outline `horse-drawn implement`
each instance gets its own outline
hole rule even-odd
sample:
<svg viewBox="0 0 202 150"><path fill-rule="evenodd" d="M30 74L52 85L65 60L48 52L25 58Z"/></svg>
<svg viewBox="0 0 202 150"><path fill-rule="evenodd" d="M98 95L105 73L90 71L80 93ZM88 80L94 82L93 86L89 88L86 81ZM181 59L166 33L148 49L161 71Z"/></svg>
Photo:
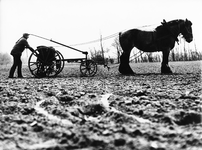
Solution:
<svg viewBox="0 0 202 150"><path fill-rule="evenodd" d="M97 70L97 64L93 61L88 59L88 52L86 51L82 51L66 45L61 43L38 36L33 34L29 34L47 40L48 40L52 42L71 49L76 51L80 52L86 56L82 58L68 59L64 59L63 55L57 50L56 50L52 47L42 46L38 46L36 50L32 52L32 53L29 58L28 62L28 66L31 73L36 77L54 77L58 75L64 68L65 61L68 62L80 62L80 71L82 76L93 76L96 74Z"/></svg>
<svg viewBox="0 0 202 150"><path fill-rule="evenodd" d="M161 23L162 25L157 26L154 31L146 31L134 28L124 32L119 32L119 42L121 47L123 51L120 58L119 71L122 74L129 75L133 75L134 73L129 64L130 60L130 56L131 50L135 47L143 52L152 52L161 51L163 55L161 69L161 73L166 74L172 74L172 70L170 68L168 64L170 51L174 48L176 42L178 42L178 35L182 35L189 44L193 40L192 29L192 21L179 19L166 22L165 20ZM81 65L80 66L80 71L83 76L94 76L97 71L97 66L95 62L87 59L88 52L79 50L74 48L52 40L50 41L63 46L74 50L82 53L86 56L84 58L72 59L64 59L61 53L52 47L40 46L32 53L29 59L29 63L28 65L31 72L34 76L39 77L53 77L59 74L63 70L65 61L70 62L76 61L80 61ZM50 40L33 34L32 35L48 40Z"/></svg>

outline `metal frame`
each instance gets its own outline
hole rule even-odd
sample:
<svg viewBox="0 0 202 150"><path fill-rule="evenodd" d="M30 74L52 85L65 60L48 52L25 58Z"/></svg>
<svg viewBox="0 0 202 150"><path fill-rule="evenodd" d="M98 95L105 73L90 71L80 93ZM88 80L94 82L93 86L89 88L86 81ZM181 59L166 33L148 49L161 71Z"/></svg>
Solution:
<svg viewBox="0 0 202 150"><path fill-rule="evenodd" d="M36 47L38 48L34 51L32 53L29 58L28 62L28 66L31 73L36 77L54 77L58 75L63 69L64 67L65 61L69 63L70 62L79 62L80 60L80 71L82 76L88 76L86 77L93 76L97 73L97 64L93 61L88 59L88 52L86 51L82 51L64 44L57 42L51 39L51 40L48 39L37 35L31 34L29 34L46 40L47 40L60 45L71 49L79 52L85 55L85 58L84 58L64 59L63 55L58 51L51 47L42 46ZM55 53L54 56L56 57L49 58L49 54L50 56L52 51L53 52Z"/></svg>

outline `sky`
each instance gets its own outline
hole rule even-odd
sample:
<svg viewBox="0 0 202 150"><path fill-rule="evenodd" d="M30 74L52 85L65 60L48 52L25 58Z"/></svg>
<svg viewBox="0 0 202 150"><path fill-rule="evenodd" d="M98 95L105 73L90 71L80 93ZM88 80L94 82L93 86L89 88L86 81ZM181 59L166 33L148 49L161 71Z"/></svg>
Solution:
<svg viewBox="0 0 202 150"><path fill-rule="evenodd" d="M17 40L21 37L23 33L28 33L37 35L68 45L72 45L100 39L101 35L104 37L129 29L134 28L146 29L145 25L149 30L153 30L156 26L160 25L163 19L167 21L178 19L189 19L193 24L192 28L193 30L194 41L188 45L193 48L196 44L197 50L202 51L202 23L201 12L202 0L0 0L0 53L9 53ZM65 58L84 56L80 53L58 45L49 41L32 36L30 36L28 40L30 46L36 49L36 47L42 45L49 46L53 46L63 54ZM85 45L74 45L75 48L85 51L89 51L95 49L100 49L100 42L92 43ZM111 54L115 53L114 49L111 45L115 39L113 38L103 41L103 45L104 49L108 48L112 52ZM24 53L24 57L28 57L30 53L28 51Z"/></svg>

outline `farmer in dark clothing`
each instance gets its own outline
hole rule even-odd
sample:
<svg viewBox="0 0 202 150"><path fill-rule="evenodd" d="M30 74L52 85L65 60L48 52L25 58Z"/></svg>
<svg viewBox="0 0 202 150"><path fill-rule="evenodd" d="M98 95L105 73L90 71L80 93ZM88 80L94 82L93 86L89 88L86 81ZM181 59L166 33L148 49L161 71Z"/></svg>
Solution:
<svg viewBox="0 0 202 150"><path fill-rule="evenodd" d="M23 78L22 73L22 63L21 58L22 52L23 52L25 48L27 48L31 50L33 53L34 49L31 47L30 47L27 41L28 37L29 39L29 34L25 33L24 33L22 37L17 41L10 54L13 56L13 64L10 70L9 74L9 78L13 78L15 70L16 70L16 67L18 67L18 76L19 78Z"/></svg>

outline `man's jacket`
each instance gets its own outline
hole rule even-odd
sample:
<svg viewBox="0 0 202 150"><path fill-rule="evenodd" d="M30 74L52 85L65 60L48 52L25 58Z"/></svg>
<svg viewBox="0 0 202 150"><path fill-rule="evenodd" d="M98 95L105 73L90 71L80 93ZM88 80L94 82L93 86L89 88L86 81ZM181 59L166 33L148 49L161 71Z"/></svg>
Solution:
<svg viewBox="0 0 202 150"><path fill-rule="evenodd" d="M28 45L27 39L26 39L23 37L19 39L14 46L11 52L11 55L21 55L25 48L30 48L29 43Z"/></svg>

